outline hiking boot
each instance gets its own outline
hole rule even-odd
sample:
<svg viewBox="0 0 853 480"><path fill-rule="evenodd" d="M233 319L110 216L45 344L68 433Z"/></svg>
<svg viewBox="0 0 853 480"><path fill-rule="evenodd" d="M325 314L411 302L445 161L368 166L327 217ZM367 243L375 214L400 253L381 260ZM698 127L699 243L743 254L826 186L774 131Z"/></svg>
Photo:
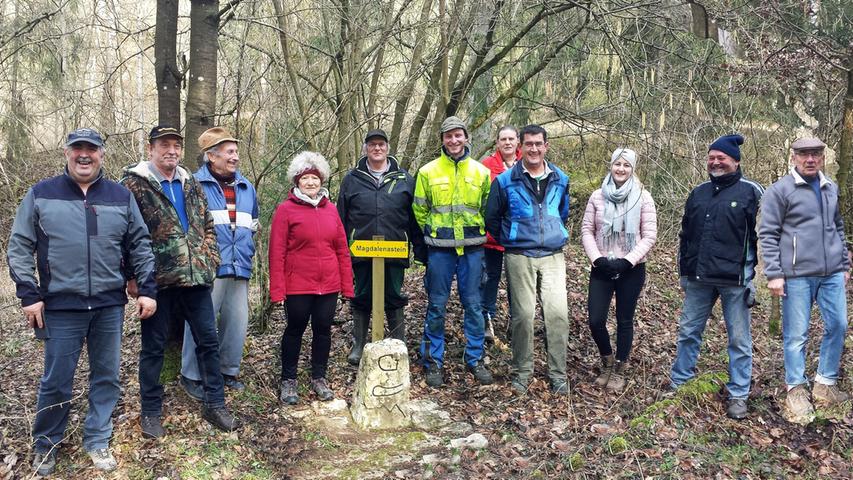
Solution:
<svg viewBox="0 0 853 480"><path fill-rule="evenodd" d="M400 340L405 344L406 342L406 338L404 310L402 308L389 311L386 314L388 325L389 337Z"/></svg>
<svg viewBox="0 0 853 480"><path fill-rule="evenodd" d="M743 419L747 417L747 403L746 399L729 399L727 402L727 406L726 413L728 417L737 420Z"/></svg>
<svg viewBox="0 0 853 480"><path fill-rule="evenodd" d="M627 383L626 368L626 362L616 360L606 386L607 389L616 393L621 393L624 389Z"/></svg>
<svg viewBox="0 0 853 480"><path fill-rule="evenodd" d="M352 309L353 328L352 332L353 336L353 344L350 353L347 358L347 362L351 365L358 366L363 353L363 349L365 345L368 331L368 327L370 319L370 313L366 311Z"/></svg>
<svg viewBox="0 0 853 480"><path fill-rule="evenodd" d="M143 437L151 439L159 438L164 436L165 432L161 424L160 416L141 416L140 421Z"/></svg>
<svg viewBox="0 0 853 480"><path fill-rule="evenodd" d="M197 401L203 401L204 397L204 391L202 382L190 379L181 375L180 378L180 383L187 395L193 399Z"/></svg>
<svg viewBox="0 0 853 480"><path fill-rule="evenodd" d="M102 448L93 450L87 452L97 470L108 472L117 468L117 462L108 448Z"/></svg>
<svg viewBox="0 0 853 480"><path fill-rule="evenodd" d="M569 386L567 380L563 379L552 381L551 386L551 393L559 395L568 395L569 391Z"/></svg>
<svg viewBox="0 0 853 480"><path fill-rule="evenodd" d="M202 418L215 427L221 430L228 432L239 429L241 425L238 419L230 414L224 406L222 407L212 408L204 407L202 414Z"/></svg>
<svg viewBox="0 0 853 480"><path fill-rule="evenodd" d="M794 423L803 424L810 423L814 418L815 414L813 406L809 399L809 393L804 384L801 384L788 391L785 400L785 406L782 413L786 420Z"/></svg>
<svg viewBox="0 0 853 480"><path fill-rule="evenodd" d="M227 375L223 375L223 382L225 387L237 391L241 391L245 390L245 384L237 379L235 376Z"/></svg>
<svg viewBox="0 0 853 480"><path fill-rule="evenodd" d="M466 367L467 369L481 385L488 385L493 383L493 377L491 373L484 365L482 361L478 361L473 365L469 365Z"/></svg>
<svg viewBox="0 0 853 480"><path fill-rule="evenodd" d="M612 354L604 356L601 356L601 361L602 365L601 366L600 373L595 380L595 385L599 387L603 387L607 386L610 376L612 372L615 360L615 356Z"/></svg>
<svg viewBox="0 0 853 480"><path fill-rule="evenodd" d="M35 453L32 465L32 467L39 476L47 476L52 474L55 472L56 464L56 449L52 449L45 453Z"/></svg>
<svg viewBox="0 0 853 480"><path fill-rule="evenodd" d="M522 395L526 394L529 388L529 382L518 378L514 378L511 382L511 388L517 393Z"/></svg>
<svg viewBox="0 0 853 480"><path fill-rule="evenodd" d="M333 399L334 395L332 391L329 387L327 382L325 378L311 379L311 388L317 395L321 401L328 401Z"/></svg>
<svg viewBox="0 0 853 480"><path fill-rule="evenodd" d="M298 402L297 383L297 379L286 379L282 381L280 393L280 400L284 403L288 405L294 405Z"/></svg>
<svg viewBox="0 0 853 480"><path fill-rule="evenodd" d="M444 383L443 372L441 367L434 366L434 367L426 369L425 379L428 386L435 388L441 387Z"/></svg>
<svg viewBox="0 0 853 480"><path fill-rule="evenodd" d="M484 313L484 323L485 339L485 343L492 346L495 342L494 330L493 326L492 315L488 313Z"/></svg>
<svg viewBox="0 0 853 480"><path fill-rule="evenodd" d="M815 382L813 386L812 395L815 404L824 407L830 407L850 400L850 395L842 391L835 385L826 385L821 383Z"/></svg>

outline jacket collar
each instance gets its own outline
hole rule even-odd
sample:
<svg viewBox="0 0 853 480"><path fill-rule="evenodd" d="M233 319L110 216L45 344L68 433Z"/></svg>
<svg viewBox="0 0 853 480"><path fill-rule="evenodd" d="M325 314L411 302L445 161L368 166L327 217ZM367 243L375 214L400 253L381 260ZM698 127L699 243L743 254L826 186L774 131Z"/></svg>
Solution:
<svg viewBox="0 0 853 480"><path fill-rule="evenodd" d="M151 165L149 161L142 161L137 164L127 169L126 172L146 179L155 184L160 185L160 182L165 179L156 168ZM189 179L189 174L183 167L179 165L176 172L175 178L179 180L183 186Z"/></svg>
<svg viewBox="0 0 853 480"><path fill-rule="evenodd" d="M797 172L795 167L791 167L790 173L793 177L796 185L803 185L808 182ZM824 186L832 183L823 173L822 171L818 171L818 175L820 180L820 187L823 188Z"/></svg>
<svg viewBox="0 0 853 480"><path fill-rule="evenodd" d="M73 178L69 175L67 164L64 169L64 177L70 185L78 190L82 193L82 189ZM95 187L104 177L104 171L102 166L96 178L89 184L89 188Z"/></svg>
<svg viewBox="0 0 853 480"><path fill-rule="evenodd" d="M209 169L209 163L205 162L195 173L194 176L201 182L218 182L212 175ZM235 174L235 185L244 185L248 186L249 183L247 179L243 176L238 169Z"/></svg>
<svg viewBox="0 0 853 480"><path fill-rule="evenodd" d="M710 182L715 186L715 191L719 191L728 187L738 182L742 177L742 171L739 165L734 172L720 176L710 176Z"/></svg>
<svg viewBox="0 0 853 480"><path fill-rule="evenodd" d="M387 158L389 163L389 167L386 173L390 173L399 170L398 160L392 155L388 155ZM369 170L367 166L367 155L361 157L357 163L356 169L364 172L370 174Z"/></svg>

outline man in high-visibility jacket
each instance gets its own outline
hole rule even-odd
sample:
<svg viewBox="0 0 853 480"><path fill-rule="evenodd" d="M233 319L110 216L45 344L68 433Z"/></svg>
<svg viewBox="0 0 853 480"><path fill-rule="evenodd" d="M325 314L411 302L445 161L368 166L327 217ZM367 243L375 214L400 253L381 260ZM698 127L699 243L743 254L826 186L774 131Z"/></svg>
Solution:
<svg viewBox="0 0 853 480"><path fill-rule="evenodd" d="M433 388L444 384L443 357L445 348L444 329L446 307L454 274L456 277L460 298L464 311L464 332L466 339L464 358L467 369L480 384L493 383L492 375L482 362L485 335L480 293L485 237L485 208L490 188L489 169L469 156L468 133L465 122L452 115L441 124L442 152L440 156L420 169L417 176L413 209L417 221L423 232L428 254L416 259L429 266L425 275L425 285L429 298L421 350L421 354L426 372L426 383Z"/></svg>

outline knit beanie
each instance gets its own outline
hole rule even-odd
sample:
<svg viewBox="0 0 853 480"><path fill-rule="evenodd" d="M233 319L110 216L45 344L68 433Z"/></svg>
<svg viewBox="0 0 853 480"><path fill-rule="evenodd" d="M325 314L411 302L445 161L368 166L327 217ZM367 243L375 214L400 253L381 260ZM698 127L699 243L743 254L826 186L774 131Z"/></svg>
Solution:
<svg viewBox="0 0 853 480"><path fill-rule="evenodd" d="M740 162L741 158L739 145L744 144L744 138L738 134L732 134L730 135L725 135L720 137L709 146L709 151L714 150L720 151L732 157L735 161Z"/></svg>
<svg viewBox="0 0 853 480"><path fill-rule="evenodd" d="M440 132L442 135L447 132L457 129L462 129L464 132L467 139L468 133L466 124L459 118L455 116L450 116L443 121L441 125Z"/></svg>
<svg viewBox="0 0 853 480"><path fill-rule="evenodd" d="M610 163L611 165L621 158L627 161L631 165L632 169L636 169L636 165L637 157L636 152L628 148L622 147L618 147L612 154Z"/></svg>

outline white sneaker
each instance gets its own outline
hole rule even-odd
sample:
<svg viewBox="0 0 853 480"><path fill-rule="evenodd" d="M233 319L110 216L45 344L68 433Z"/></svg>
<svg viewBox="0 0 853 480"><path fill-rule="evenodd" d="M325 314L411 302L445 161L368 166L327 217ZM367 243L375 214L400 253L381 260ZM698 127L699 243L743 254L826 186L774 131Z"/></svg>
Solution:
<svg viewBox="0 0 853 480"><path fill-rule="evenodd" d="M117 462L107 447L90 451L87 452L92 460L96 469L107 472L111 471L117 468Z"/></svg>

